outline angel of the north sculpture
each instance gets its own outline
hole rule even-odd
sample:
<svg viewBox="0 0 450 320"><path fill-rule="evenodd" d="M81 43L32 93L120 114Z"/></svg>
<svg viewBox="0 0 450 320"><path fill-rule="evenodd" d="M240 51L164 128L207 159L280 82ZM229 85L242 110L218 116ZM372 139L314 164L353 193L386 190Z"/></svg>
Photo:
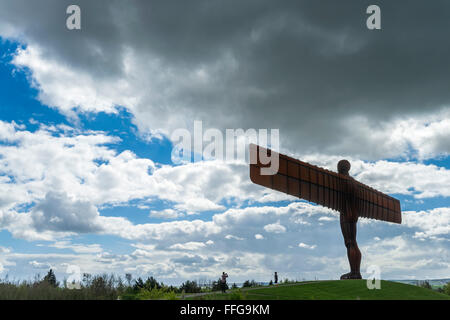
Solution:
<svg viewBox="0 0 450 320"><path fill-rule="evenodd" d="M278 153L251 143L250 148L250 178L253 183L292 195L340 212L340 224L346 247L351 271L343 275L340 279L361 279L360 268L361 254L356 241L357 222L359 217L374 219L401 224L401 210L399 200L393 198L355 180L349 176L350 164L347 160L340 160L337 166L338 173L327 170L298 160L282 154L278 154L279 167L277 173L270 175L261 175L261 168L271 166L265 163L267 159L274 159Z"/></svg>

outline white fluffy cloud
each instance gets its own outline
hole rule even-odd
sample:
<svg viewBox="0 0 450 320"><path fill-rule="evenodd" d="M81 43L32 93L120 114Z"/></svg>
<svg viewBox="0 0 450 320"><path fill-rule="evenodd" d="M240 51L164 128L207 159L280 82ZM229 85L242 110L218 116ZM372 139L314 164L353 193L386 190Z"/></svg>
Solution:
<svg viewBox="0 0 450 320"><path fill-rule="evenodd" d="M171 249L180 250L188 250L192 251L200 249L206 246L206 243L200 242L189 242L181 244L179 243L170 246L169 248Z"/></svg>
<svg viewBox="0 0 450 320"><path fill-rule="evenodd" d="M255 200L270 192L251 184L248 178L248 167L242 164L227 164L215 161L186 164L178 167L166 166L157 167L150 159L137 158L130 150L119 153L103 144L119 142L117 138L111 137L99 132L80 132L71 128L50 127L42 126L40 130L33 132L23 130L14 123L0 122L0 140L6 143L0 146L0 171L2 175L0 183L4 191L0 196L0 220L4 228L15 220L41 231L76 232L89 232L98 231L99 222L97 208L103 205L125 203L133 199L145 200L155 198L173 202L175 207L151 212L152 216L176 218L184 215L213 210L223 210L222 200L233 199L238 202L251 199ZM22 211L22 205L32 205L31 215L19 215L12 212Z"/></svg>
<svg viewBox="0 0 450 320"><path fill-rule="evenodd" d="M150 217L166 219L175 219L184 216L183 213L173 209L167 208L169 209L159 210L161 211L156 210L152 210L150 213Z"/></svg>
<svg viewBox="0 0 450 320"><path fill-rule="evenodd" d="M424 238L445 239L450 242L449 234L450 235L450 207L445 207L443 208L436 208L417 212L413 211L404 212L404 217L403 222L406 226L417 229L419 230L415 233L415 237L422 239Z"/></svg>
<svg viewBox="0 0 450 320"><path fill-rule="evenodd" d="M286 232L286 227L282 226L278 220L276 223L265 225L264 228L265 231L271 233L282 233Z"/></svg>
<svg viewBox="0 0 450 320"><path fill-rule="evenodd" d="M65 240L61 241L55 241L54 243L47 245L52 248L63 249L69 249L76 253L99 253L103 251L102 247L98 244L75 244L69 241Z"/></svg>
<svg viewBox="0 0 450 320"><path fill-rule="evenodd" d="M46 262L64 271L63 262L76 263L89 272L98 272L107 270L113 272L131 272L135 274L152 274L159 278L177 283L181 280L194 277L212 279L224 269L233 276L233 281L240 282L250 277L262 281L276 270L284 277L294 278L336 278L348 268L343 241L335 241L341 237L338 220L319 227L319 223L323 217L335 216L335 213L303 202L296 202L284 207L255 207L239 209L231 209L214 215L211 221L176 221L157 224L145 224L135 225L121 218L99 217L105 229L103 233L141 242L134 245L135 249L132 253L116 255L102 250L101 246L74 244L68 241L59 241L49 244L48 247L73 251L76 255L66 253L58 255L38 255L19 254L6 250L0 262L7 265L27 259L31 261ZM384 278L407 278L414 273L418 277L430 274L443 275L448 267L445 263L445 256L449 254L446 242L441 239L448 234L447 229L441 229L440 237L428 236L417 239L417 232L433 232L433 227L448 220L446 216L448 210L444 208L431 214L432 222L426 220L426 216L408 212L404 214L405 224L400 226L389 225L396 230L393 238L377 235L378 241L373 241L373 233L380 230L377 224L366 226L358 231L358 237L363 256L362 272L369 265L375 264L381 267ZM283 233L268 233L263 238L259 232L264 232L267 225L290 225ZM295 223L300 217L309 224ZM402 275L402 270L409 272Z"/></svg>
<svg viewBox="0 0 450 320"><path fill-rule="evenodd" d="M309 245L302 242L298 244L298 247L303 248L309 249L312 250L316 248L318 246L314 245Z"/></svg>
<svg viewBox="0 0 450 320"><path fill-rule="evenodd" d="M199 213L207 210L224 211L223 200L232 198L237 208L245 200L264 202L267 195L279 194L251 184L248 178L248 167L244 164L230 164L214 161L191 163L176 167L155 165L150 159L142 159L127 150L119 154L103 144L117 141L117 139L98 132L83 133L71 128L44 127L33 133L25 130L14 123L0 122L0 138L8 143L0 146L0 170L4 175L0 185L6 190L1 196L0 224L19 238L49 240L71 234L90 232L112 234L129 239L160 239L172 236L200 233L204 235L221 233L240 238L253 237L262 231L275 234L287 232L287 225L309 225L307 217L318 214L321 222L334 220L339 215L334 211L300 202L293 203L286 207L254 207L230 209L221 214L214 215L211 221L198 220L155 224L134 224L124 217L103 217L97 208L107 204L120 204L136 198L147 201L153 197L173 202L173 208L151 211L151 217L182 219L186 214ZM383 191L423 197L427 196L446 195L449 171L434 165L380 161L373 163L355 161L352 170L358 179ZM422 225L422 231L429 235L449 232L445 223L445 210L439 209L439 213L430 212L429 216L439 217L442 221L426 228L433 219ZM230 226L238 224L249 225L262 223L262 228L245 237L235 235ZM322 157L313 157L315 163L329 167L335 158L324 161ZM420 225L406 215L405 223L410 227ZM289 216L291 221L287 224L280 222L279 216ZM28 215L20 206L32 204ZM276 220L267 219L269 211L276 215Z"/></svg>
<svg viewBox="0 0 450 320"><path fill-rule="evenodd" d="M363 272L368 266L375 265L379 267L381 271L381 277L384 279L403 279L444 278L448 276L448 271L450 267L449 259L448 247L445 243L433 241L434 242L415 242L414 239L404 235L400 235L373 242L360 248L364 258L362 268Z"/></svg>

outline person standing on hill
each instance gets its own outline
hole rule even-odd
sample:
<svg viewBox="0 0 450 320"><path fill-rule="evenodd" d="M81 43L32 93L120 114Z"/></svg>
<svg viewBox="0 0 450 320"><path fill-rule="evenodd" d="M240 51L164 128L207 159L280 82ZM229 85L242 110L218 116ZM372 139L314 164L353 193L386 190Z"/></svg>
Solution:
<svg viewBox="0 0 450 320"><path fill-rule="evenodd" d="M225 293L226 291L226 287L227 287L226 283L226 279L228 276L228 274L224 272L223 271L221 278L221 287L222 293Z"/></svg>

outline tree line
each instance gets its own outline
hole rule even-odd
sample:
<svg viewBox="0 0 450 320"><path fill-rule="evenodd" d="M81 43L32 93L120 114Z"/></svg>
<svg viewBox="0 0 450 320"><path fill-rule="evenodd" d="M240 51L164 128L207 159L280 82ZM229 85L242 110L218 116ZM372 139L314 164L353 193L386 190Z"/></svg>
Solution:
<svg viewBox="0 0 450 320"><path fill-rule="evenodd" d="M54 272L51 268L43 278L37 275L33 281L12 281L7 278L0 280L0 299L31 300L97 300L111 300L158 299L176 299L182 295L187 294L204 292L221 291L221 286L220 279L213 281L207 285L201 285L196 281L188 280L184 282L179 286L166 285L162 282L157 281L152 275L144 279L140 277L134 279L132 275L128 273L123 277L112 274L108 274L92 275L87 273L83 274L81 282L74 286L75 283L69 284L66 279L59 283ZM250 287L259 285L253 280L247 280L242 287ZM231 289L236 289L239 287L235 283L231 285ZM226 290L230 288L227 283Z"/></svg>

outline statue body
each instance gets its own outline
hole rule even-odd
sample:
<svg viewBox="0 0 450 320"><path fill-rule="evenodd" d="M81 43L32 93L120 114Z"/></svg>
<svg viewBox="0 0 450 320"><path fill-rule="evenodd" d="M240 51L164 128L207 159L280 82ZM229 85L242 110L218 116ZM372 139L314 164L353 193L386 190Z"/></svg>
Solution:
<svg viewBox="0 0 450 320"><path fill-rule="evenodd" d="M341 276L341 279L361 279L360 269L361 257L361 253L358 247L356 239L357 229L357 223L359 215L358 201L356 196L357 192L357 185L355 180L349 176L350 163L346 160L341 160L338 164L338 173L348 177L341 180L341 187L343 191L343 205L340 211L340 225L343 236L349 262L350 266L350 272Z"/></svg>

